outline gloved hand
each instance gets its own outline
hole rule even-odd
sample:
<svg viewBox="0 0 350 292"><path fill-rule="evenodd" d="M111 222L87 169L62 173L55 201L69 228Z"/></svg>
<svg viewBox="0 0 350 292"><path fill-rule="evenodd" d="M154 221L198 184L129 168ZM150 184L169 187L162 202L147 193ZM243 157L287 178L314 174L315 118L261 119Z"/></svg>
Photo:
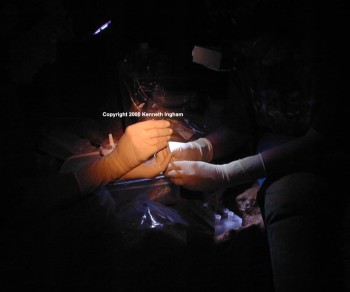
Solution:
<svg viewBox="0 0 350 292"><path fill-rule="evenodd" d="M168 146L168 142L173 131L170 127L170 122L163 120L148 120L134 124L128 127L118 142L114 152L112 152L112 157L123 169L125 173L147 160L154 154Z"/></svg>
<svg viewBox="0 0 350 292"><path fill-rule="evenodd" d="M138 178L151 178L156 176L164 172L168 165L172 157L172 153L170 151L169 147L166 148L158 152L155 156L148 160L137 166L133 169L122 176L119 180L133 179Z"/></svg>
<svg viewBox="0 0 350 292"><path fill-rule="evenodd" d="M251 182L265 176L265 170L261 155L257 153L257 155L247 157L243 159L237 160L227 164L217 165L199 161L176 161L169 164L165 175L170 178L172 182L176 184L192 190L201 191L211 191L225 187L232 187L244 183Z"/></svg>
<svg viewBox="0 0 350 292"><path fill-rule="evenodd" d="M114 151L98 160L79 170L75 174L78 183L83 194L88 193L99 187L104 185L113 180L121 177L134 168L150 158L153 155L166 147L172 133L172 129L169 128L171 122L163 120L149 120L134 124L128 127L120 139L115 148Z"/></svg>
<svg viewBox="0 0 350 292"><path fill-rule="evenodd" d="M169 147L172 153L173 153L173 157L172 161L187 160L196 161L200 161L211 162L213 155L213 149L212 145L208 139L204 138L200 138L194 141L182 143L183 142L175 142L169 141Z"/></svg>
<svg viewBox="0 0 350 292"><path fill-rule="evenodd" d="M171 163L170 163L166 171L165 175L170 178L173 183L180 185L188 189L202 191L209 191L217 189L222 185L225 179L225 176L223 172L223 168L221 166L207 163L200 161L176 161Z"/></svg>

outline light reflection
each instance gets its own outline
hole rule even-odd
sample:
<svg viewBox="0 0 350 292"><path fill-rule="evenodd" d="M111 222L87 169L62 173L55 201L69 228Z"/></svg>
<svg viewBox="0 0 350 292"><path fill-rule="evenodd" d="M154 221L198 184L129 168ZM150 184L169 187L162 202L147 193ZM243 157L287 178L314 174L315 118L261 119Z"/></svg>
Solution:
<svg viewBox="0 0 350 292"><path fill-rule="evenodd" d="M93 35L97 35L98 34L103 30L107 28L111 23L111 21L109 21L103 24L103 25L98 28L98 30L96 30L93 34Z"/></svg>

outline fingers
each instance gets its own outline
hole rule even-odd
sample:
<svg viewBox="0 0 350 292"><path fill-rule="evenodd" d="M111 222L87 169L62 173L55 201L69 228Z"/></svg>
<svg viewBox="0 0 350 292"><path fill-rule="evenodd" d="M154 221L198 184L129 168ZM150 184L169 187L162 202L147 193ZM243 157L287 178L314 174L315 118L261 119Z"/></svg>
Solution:
<svg viewBox="0 0 350 292"><path fill-rule="evenodd" d="M168 170L166 176L170 178L175 178L179 177L179 171L177 170Z"/></svg>
<svg viewBox="0 0 350 292"><path fill-rule="evenodd" d="M152 158L156 152L158 157L158 153L165 150L167 147L167 142L163 142L153 145L142 145L142 147L140 147L140 152L143 157L141 162L145 162L147 160L152 159Z"/></svg>
<svg viewBox="0 0 350 292"><path fill-rule="evenodd" d="M183 185L184 183L183 177L182 175L182 171L180 170L176 170L175 169L168 171L167 169L166 175L174 184L179 185Z"/></svg>
<svg viewBox="0 0 350 292"><path fill-rule="evenodd" d="M186 160L182 157L184 156L182 154L184 153L180 150L182 149L177 149L179 150L176 150L172 152L173 160L173 161L184 160Z"/></svg>
<svg viewBox="0 0 350 292"><path fill-rule="evenodd" d="M177 167L176 162L173 162L169 163L168 167L167 167L165 175L170 178L173 179L178 179L183 176L183 171L180 166L178 166Z"/></svg>
<svg viewBox="0 0 350 292"><path fill-rule="evenodd" d="M183 169L181 167L181 162L171 162L168 167L168 171L175 170L179 170Z"/></svg>
<svg viewBox="0 0 350 292"><path fill-rule="evenodd" d="M147 137L151 139L152 138L167 137L172 135L173 131L171 128L164 128L160 129L152 128L153 129L146 130L146 133Z"/></svg>
<svg viewBox="0 0 350 292"><path fill-rule="evenodd" d="M165 142L156 143L158 144L152 145L150 146L152 153L156 153L166 148L167 148L168 144L167 145L167 141L163 141Z"/></svg>
<svg viewBox="0 0 350 292"><path fill-rule="evenodd" d="M161 121L151 120L149 121L139 122L127 127L125 131L125 134L129 136L135 136L135 135L141 138L143 137L145 139L170 136L172 135L173 131L172 129L166 126L166 125L170 125L170 122L166 121Z"/></svg>
<svg viewBox="0 0 350 292"><path fill-rule="evenodd" d="M172 178L170 179L172 182L173 183L180 186L184 185L184 183L182 179L183 178Z"/></svg>
<svg viewBox="0 0 350 292"><path fill-rule="evenodd" d="M156 160L162 162L165 158L167 154L166 151L167 148L162 149L164 150L159 151L156 155Z"/></svg>
<svg viewBox="0 0 350 292"><path fill-rule="evenodd" d="M169 148L173 155L173 157L179 158L176 156L179 156L182 152L181 144L182 144L184 143L169 141L168 144L169 144Z"/></svg>
<svg viewBox="0 0 350 292"><path fill-rule="evenodd" d="M168 142L170 138L170 136L166 136L164 137L160 137L147 139L143 142L150 146L154 146L154 145L166 143L167 147L168 146Z"/></svg>
<svg viewBox="0 0 350 292"><path fill-rule="evenodd" d="M171 154L170 155L171 157L172 153L170 151L169 147L167 147L158 152L156 157L158 157L156 158L162 160L166 159L167 155Z"/></svg>
<svg viewBox="0 0 350 292"><path fill-rule="evenodd" d="M137 123L137 125L138 125L144 129L144 130L157 129L169 128L170 126L170 122L165 120L149 120L145 121Z"/></svg>
<svg viewBox="0 0 350 292"><path fill-rule="evenodd" d="M177 151L181 149L181 146L185 143L179 142L170 141L169 144L169 148L171 152Z"/></svg>
<svg viewBox="0 0 350 292"><path fill-rule="evenodd" d="M166 155L159 165L159 173L164 172L166 170L169 163L171 159L172 155L173 154L170 153L166 154ZM165 155L164 153L163 155Z"/></svg>

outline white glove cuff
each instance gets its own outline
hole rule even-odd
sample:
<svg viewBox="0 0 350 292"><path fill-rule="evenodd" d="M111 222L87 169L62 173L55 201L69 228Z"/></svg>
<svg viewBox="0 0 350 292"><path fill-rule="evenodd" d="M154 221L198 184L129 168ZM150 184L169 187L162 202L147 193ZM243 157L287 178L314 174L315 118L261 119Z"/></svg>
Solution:
<svg viewBox="0 0 350 292"><path fill-rule="evenodd" d="M212 160L213 154L213 147L211 143L208 139L204 138L200 138L196 140L191 143L198 144L201 158L200 160L205 162L209 162Z"/></svg>

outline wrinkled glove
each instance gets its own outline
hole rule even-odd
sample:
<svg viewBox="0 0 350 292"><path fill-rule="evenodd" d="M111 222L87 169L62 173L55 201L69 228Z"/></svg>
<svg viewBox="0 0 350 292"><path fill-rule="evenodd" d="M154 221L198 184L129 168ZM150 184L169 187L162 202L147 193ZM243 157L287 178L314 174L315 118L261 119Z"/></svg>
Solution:
<svg viewBox="0 0 350 292"><path fill-rule="evenodd" d="M114 150L109 154L81 169L76 172L75 176L80 187L81 192L85 194L112 181L121 177L134 168L147 160L153 155L166 147L172 133L172 129L169 128L170 122L162 120L150 120L134 124L128 127L120 139Z"/></svg>
<svg viewBox="0 0 350 292"><path fill-rule="evenodd" d="M244 183L252 182L265 176L265 169L261 154L247 157L243 159L237 160L227 164L217 165L199 161L176 161L169 164L165 175L170 178L173 183L195 191L211 191L226 187L232 187Z"/></svg>
<svg viewBox="0 0 350 292"><path fill-rule="evenodd" d="M133 179L138 178L152 178L164 172L168 165L172 157L172 153L171 153L169 148L168 147L158 152L155 156L148 160L137 166L133 169L122 176L119 180Z"/></svg>
<svg viewBox="0 0 350 292"><path fill-rule="evenodd" d="M213 148L211 143L208 139L204 138L200 138L194 141L182 143L183 142L174 142L170 141L169 144L170 151L173 153L173 161L187 160L196 161L200 161L211 162L213 155Z"/></svg>

